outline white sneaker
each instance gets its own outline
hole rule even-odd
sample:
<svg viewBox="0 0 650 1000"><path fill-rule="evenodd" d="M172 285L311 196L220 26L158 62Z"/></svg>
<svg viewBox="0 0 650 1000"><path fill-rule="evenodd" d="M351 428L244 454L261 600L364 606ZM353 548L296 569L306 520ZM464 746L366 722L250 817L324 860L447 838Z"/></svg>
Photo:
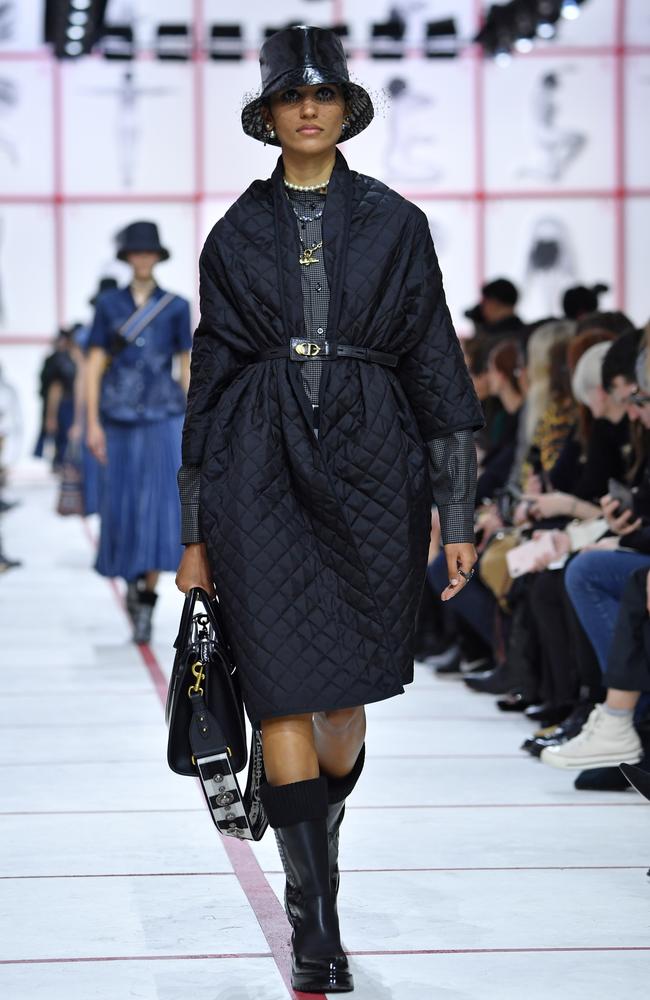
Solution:
<svg viewBox="0 0 650 1000"><path fill-rule="evenodd" d="M541 760L546 764L558 768L586 770L606 766L615 766L621 763L639 763L643 754L641 743L630 716L617 716L606 712L603 705L598 704L593 709L580 733L572 739L561 745L545 748L541 754Z"/></svg>

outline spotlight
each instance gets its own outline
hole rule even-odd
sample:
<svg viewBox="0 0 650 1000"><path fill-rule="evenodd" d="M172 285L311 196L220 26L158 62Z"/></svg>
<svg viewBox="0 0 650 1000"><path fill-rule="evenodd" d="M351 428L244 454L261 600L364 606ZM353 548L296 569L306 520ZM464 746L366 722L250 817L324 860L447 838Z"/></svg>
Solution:
<svg viewBox="0 0 650 1000"><path fill-rule="evenodd" d="M244 43L242 37L241 24L212 24L208 43L210 57L215 60L241 60L244 56Z"/></svg>
<svg viewBox="0 0 650 1000"><path fill-rule="evenodd" d="M89 53L101 34L107 2L107 0L46 0L45 9L45 41L53 44L54 53L57 58L77 57Z"/></svg>
<svg viewBox="0 0 650 1000"><path fill-rule="evenodd" d="M185 24L162 24L158 26L155 45L157 57L162 60L171 60L182 61L187 60L191 57L192 45L189 26Z"/></svg>
<svg viewBox="0 0 650 1000"><path fill-rule="evenodd" d="M404 54L404 36L407 22L396 12L389 21L371 24L371 59L402 58Z"/></svg>
<svg viewBox="0 0 650 1000"><path fill-rule="evenodd" d="M532 39L526 37L522 37L517 39L514 45L515 50L520 53L525 54L529 52L534 48L534 44Z"/></svg>
<svg viewBox="0 0 650 1000"><path fill-rule="evenodd" d="M556 28L554 24L546 21L543 21L538 25L537 32L538 37L544 40L550 40L554 38L556 34Z"/></svg>
<svg viewBox="0 0 650 1000"><path fill-rule="evenodd" d="M458 52L457 27L455 18L426 23L425 53L428 58L444 58L455 57Z"/></svg>
<svg viewBox="0 0 650 1000"><path fill-rule="evenodd" d="M561 17L567 20L576 20L580 15L580 8L578 0L563 0L561 11Z"/></svg>

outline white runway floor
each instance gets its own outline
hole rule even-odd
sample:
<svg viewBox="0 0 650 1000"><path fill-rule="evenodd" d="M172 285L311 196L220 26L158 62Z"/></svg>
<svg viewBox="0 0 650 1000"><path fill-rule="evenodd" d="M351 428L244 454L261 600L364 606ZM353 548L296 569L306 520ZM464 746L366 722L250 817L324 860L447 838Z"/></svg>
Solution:
<svg viewBox="0 0 650 1000"><path fill-rule="evenodd" d="M219 840L193 781L170 773L165 762L166 733L161 702L182 598L166 578L156 616L156 642L142 654L130 643L127 622L114 588L91 570L92 545L82 521L54 516L52 485L15 489L24 504L4 519L6 549L26 565L0 577L1 727L0 736L0 998L7 1000L287 1000L288 930L277 898L283 885L272 835L255 847ZM519 718L499 716L490 697L471 694L458 680L437 680L425 666L416 667L416 680L404 696L369 709L368 762L342 829L340 922L355 975L357 1000L543 1000L635 1000L647 994L650 966L650 808L634 793L596 795L573 791L573 776L546 768L517 749L532 727Z"/></svg>

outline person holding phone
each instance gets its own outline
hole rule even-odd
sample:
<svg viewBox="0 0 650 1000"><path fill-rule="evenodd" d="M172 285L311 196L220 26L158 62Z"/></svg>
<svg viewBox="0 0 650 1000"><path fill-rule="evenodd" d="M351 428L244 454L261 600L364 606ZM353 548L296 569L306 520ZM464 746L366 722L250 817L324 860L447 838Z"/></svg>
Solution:
<svg viewBox="0 0 650 1000"><path fill-rule="evenodd" d="M603 676L607 676L608 663L617 655L617 628L622 600L632 574L650 570L650 516L636 515L629 503L630 496L616 486L614 490L618 497L607 493L601 500L602 512L607 521L611 534L572 560L564 574L567 592L580 621L594 648ZM595 707L581 732L563 745L545 749L542 754L543 763L559 768L587 770L627 760L634 764L640 757L640 745L633 726L633 707L623 698L624 705L610 702ZM645 430L650 430L650 377L648 371L648 351L644 348L639 355L636 368L637 385L631 385L625 399L630 418L639 421ZM637 495L641 504L650 499L650 465L646 459Z"/></svg>

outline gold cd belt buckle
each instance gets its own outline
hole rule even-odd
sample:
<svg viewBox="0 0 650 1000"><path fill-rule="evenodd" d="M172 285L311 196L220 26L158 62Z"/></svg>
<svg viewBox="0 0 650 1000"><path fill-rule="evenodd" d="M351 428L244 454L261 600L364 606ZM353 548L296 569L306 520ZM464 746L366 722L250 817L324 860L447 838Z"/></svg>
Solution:
<svg viewBox="0 0 650 1000"><path fill-rule="evenodd" d="M302 338L291 338L290 343L290 360L305 360L316 357L322 354L327 354L327 342L315 342L306 340Z"/></svg>

